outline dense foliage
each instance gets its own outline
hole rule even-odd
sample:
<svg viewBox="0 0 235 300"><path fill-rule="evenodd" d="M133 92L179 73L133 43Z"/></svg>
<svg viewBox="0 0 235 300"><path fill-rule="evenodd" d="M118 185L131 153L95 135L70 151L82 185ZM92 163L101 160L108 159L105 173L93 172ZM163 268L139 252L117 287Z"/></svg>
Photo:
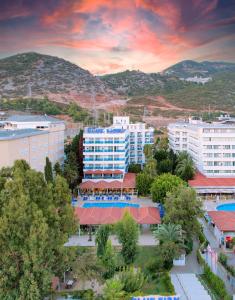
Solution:
<svg viewBox="0 0 235 300"><path fill-rule="evenodd" d="M53 183L47 183L42 173L32 170L25 161L16 161L13 167L8 170L8 175L6 175L6 169L0 170L0 178L3 178L0 193L0 249L1 253L0 262L1 268L0 273L0 298L5 300L5 294L10 299L31 299L40 300L49 292L53 275L61 275L70 265L72 256L70 252L64 245L68 238L76 230L76 223L74 219L73 209L70 204L71 198L70 192L67 184L64 178L56 176Z"/></svg>
<svg viewBox="0 0 235 300"><path fill-rule="evenodd" d="M138 225L132 217L128 212L126 212L123 217L116 225L116 231L118 239L122 246L121 253L123 257L125 264L129 264L133 263L137 253L138 247L138 240L139 234Z"/></svg>
<svg viewBox="0 0 235 300"><path fill-rule="evenodd" d="M173 222L177 224L180 224L182 228L185 232L188 237L192 237L199 232L200 228L197 219L198 217L202 216L202 202L196 196L196 191L189 187L179 186L177 189L177 187L173 190L168 195L165 200L165 207L166 213L164 217L164 222L169 223Z"/></svg>
<svg viewBox="0 0 235 300"><path fill-rule="evenodd" d="M156 177L151 187L152 200L155 202L165 203L164 202L168 192L169 193L176 189L178 186L182 186L186 185L184 181L180 178L175 175L173 175L169 173L165 173Z"/></svg>

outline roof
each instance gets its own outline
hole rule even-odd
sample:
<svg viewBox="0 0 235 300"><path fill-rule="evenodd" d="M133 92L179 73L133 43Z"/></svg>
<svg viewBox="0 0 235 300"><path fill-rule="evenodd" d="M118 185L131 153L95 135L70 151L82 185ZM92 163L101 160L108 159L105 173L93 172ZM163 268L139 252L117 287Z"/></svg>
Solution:
<svg viewBox="0 0 235 300"><path fill-rule="evenodd" d="M235 177L225 178L227 177L219 177L209 178L198 172L197 172L193 180L189 180L188 183L191 187L235 187Z"/></svg>
<svg viewBox="0 0 235 300"><path fill-rule="evenodd" d="M0 141L3 140L12 140L27 137L31 136L44 134L48 134L48 131L33 129L26 129L12 130L8 130L2 129L4 130L0 130Z"/></svg>
<svg viewBox="0 0 235 300"><path fill-rule="evenodd" d="M45 114L46 115L13 115L7 118L6 121L7 122L48 122L55 123L62 122L63 124L63 121L53 117L49 116Z"/></svg>
<svg viewBox="0 0 235 300"><path fill-rule="evenodd" d="M133 207L119 208L114 207L104 208L100 208L94 207L88 208L77 207L75 210L75 215L78 220L80 225L92 225L109 224L113 224L119 221L127 210L132 216L138 224L160 224L161 222L159 211L156 207L143 207L137 208Z"/></svg>
<svg viewBox="0 0 235 300"><path fill-rule="evenodd" d="M211 219L218 229L222 231L228 231L235 232L235 212L219 211L208 211L208 214Z"/></svg>
<svg viewBox="0 0 235 300"><path fill-rule="evenodd" d="M136 176L136 174L134 173L126 173L124 176L123 182L116 180L110 182L103 180L102 180L95 182L91 180L89 180L80 184L80 189L92 189L96 188L105 189L119 189L128 188L135 188Z"/></svg>

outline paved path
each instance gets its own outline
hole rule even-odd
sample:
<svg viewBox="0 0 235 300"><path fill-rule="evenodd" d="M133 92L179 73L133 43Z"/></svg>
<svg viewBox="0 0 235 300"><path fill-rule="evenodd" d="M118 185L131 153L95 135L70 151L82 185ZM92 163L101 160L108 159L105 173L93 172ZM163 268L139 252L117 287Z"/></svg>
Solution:
<svg viewBox="0 0 235 300"><path fill-rule="evenodd" d="M209 242L212 249L219 251L220 250L219 246L219 242L216 239L212 231L210 230L208 225L204 219L200 219L199 221L201 224L202 225L204 234Z"/></svg>
<svg viewBox="0 0 235 300"><path fill-rule="evenodd" d="M185 266L174 266L171 271L171 273L175 274L182 273L189 273L202 274L202 269L197 260L196 253L196 252L198 248L198 242L196 241L194 241L193 251L188 255L186 257L186 262Z"/></svg>
<svg viewBox="0 0 235 300"><path fill-rule="evenodd" d="M180 297L181 300L211 300L211 298L208 293L198 279L196 275L191 273L186 273L188 274L171 274L171 279L174 286L176 292Z"/></svg>
<svg viewBox="0 0 235 300"><path fill-rule="evenodd" d="M64 245L67 246L95 246L95 236L92 236L92 241L88 241L89 237L88 235L83 235L79 237L78 235L75 235L70 237L68 242ZM141 234L139 237L139 245L142 246L156 246L157 244L157 243L152 233L144 233L146 234ZM120 244L117 239L116 236L112 235L110 238L112 242L112 245L116 246L120 246Z"/></svg>

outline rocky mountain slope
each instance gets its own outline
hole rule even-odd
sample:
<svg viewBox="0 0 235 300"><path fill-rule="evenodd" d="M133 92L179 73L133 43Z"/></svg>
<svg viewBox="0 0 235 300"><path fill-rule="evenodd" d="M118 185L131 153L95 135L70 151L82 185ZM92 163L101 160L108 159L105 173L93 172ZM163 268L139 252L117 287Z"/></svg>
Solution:
<svg viewBox="0 0 235 300"><path fill-rule="evenodd" d="M45 95L49 100L65 103L75 102L81 106L90 109L94 107L112 112L119 111L124 111L130 114L142 116L147 109L149 116L180 116L191 113L206 111L209 106L211 111L226 111L235 113L235 63L211 62L204 62L200 63L193 61L183 61L171 67L160 73L146 73L139 71L126 71L118 73L101 76L96 76L74 64L56 57L34 53L24 53L0 60L0 98L4 99L35 98L44 98ZM203 85L179 79L193 76L211 77L213 79Z"/></svg>
<svg viewBox="0 0 235 300"><path fill-rule="evenodd" d="M163 74L171 76L176 76L180 78L195 77L193 76L207 77L211 76L212 77L216 74L223 72L235 72L235 63L219 62L212 62L206 61L202 62L198 62L190 60L186 60L181 62L180 62L170 67L163 71Z"/></svg>
<svg viewBox="0 0 235 300"><path fill-rule="evenodd" d="M114 90L120 94L129 96L142 95L151 95L158 94L164 91L171 91L176 90L182 88L187 85L179 80L176 76L161 75L160 73L146 73L139 71L132 71L126 70L126 71L118 73L101 76L99 77L110 89Z"/></svg>
<svg viewBox="0 0 235 300"><path fill-rule="evenodd" d="M60 102L68 102L72 100L85 103L92 102L92 94L96 94L98 101L99 99L103 102L107 101L110 96L114 96L115 92L111 91L100 79L94 76L89 72L76 65L62 59L48 55L44 55L32 52L20 54L3 59L0 60L0 97L5 98L33 97L33 98L46 96L50 99Z"/></svg>

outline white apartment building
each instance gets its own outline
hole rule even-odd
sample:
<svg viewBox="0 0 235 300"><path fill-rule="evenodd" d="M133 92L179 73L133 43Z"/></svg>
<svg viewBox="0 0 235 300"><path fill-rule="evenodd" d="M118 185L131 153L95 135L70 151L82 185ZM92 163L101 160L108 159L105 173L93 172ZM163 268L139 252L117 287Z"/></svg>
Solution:
<svg viewBox="0 0 235 300"><path fill-rule="evenodd" d="M142 123L131 124L128 117L114 117L112 126L107 128L85 128L83 135L83 149L84 177L83 181L91 180L96 181L103 179L107 181L118 180L123 180L125 173L127 173L129 164L132 163L144 164L145 160L144 153L144 144L153 144L153 138L154 128L146 128L146 124Z"/></svg>
<svg viewBox="0 0 235 300"><path fill-rule="evenodd" d="M26 129L10 130L6 130L2 129L0 132L0 168L9 166L9 167L13 166L14 162L21 159L25 160L32 168L38 171L44 171L44 167L46 162L46 157L49 156L50 149L49 140L49 132L36 129Z"/></svg>
<svg viewBox="0 0 235 300"><path fill-rule="evenodd" d="M83 151L84 159L83 157L84 169L84 181L91 179L97 181L104 179L108 181L113 180L123 180L124 175L127 171L129 159L129 132L123 129L111 127L107 128L85 128L83 135Z"/></svg>
<svg viewBox="0 0 235 300"><path fill-rule="evenodd" d="M48 148L48 153L45 152L45 157L48 156L53 165L58 161L62 165L64 161L64 141L65 123L58 119L45 115L14 115L7 118L4 122L4 129L9 130L14 130L33 129L47 132Z"/></svg>
<svg viewBox="0 0 235 300"><path fill-rule="evenodd" d="M230 177L235 176L235 123L231 120L220 122L209 123L203 122L199 119L190 119L187 121L169 124L168 129L169 144L171 149L175 152L186 151L190 154L198 170L207 177L211 177L215 176L220 177Z"/></svg>
<svg viewBox="0 0 235 300"><path fill-rule="evenodd" d="M116 128L121 128L129 131L130 141L129 140L130 154L130 159L129 163L134 163L143 165L145 162L145 158L143 150L144 150L144 145L147 144L153 144L154 142L154 128L150 127L147 128L145 123L137 122L139 123L130 123L130 119L129 116L114 116L113 119L113 126Z"/></svg>

